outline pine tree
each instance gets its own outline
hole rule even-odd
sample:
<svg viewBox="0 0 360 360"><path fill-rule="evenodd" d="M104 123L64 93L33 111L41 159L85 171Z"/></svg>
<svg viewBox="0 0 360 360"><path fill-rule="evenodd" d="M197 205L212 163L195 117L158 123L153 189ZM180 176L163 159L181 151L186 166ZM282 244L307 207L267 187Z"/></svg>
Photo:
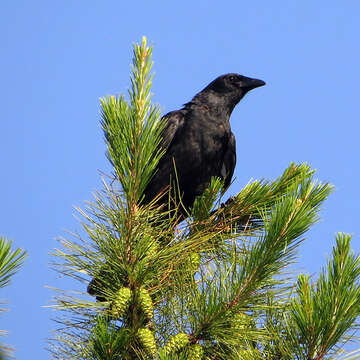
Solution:
<svg viewBox="0 0 360 360"><path fill-rule="evenodd" d="M301 273L296 280L288 267L294 263L305 233L318 219L320 207L332 190L332 185L314 180L314 171L307 164L292 164L274 181L252 181L228 202L221 204L222 182L214 178L205 193L196 200L188 219L179 223L175 210L168 213L156 208L155 203L141 205L142 193L155 170L162 153L159 149L163 127L158 106L151 105L152 50L144 37L141 44L135 44L129 101L123 96L109 96L101 100L102 124L108 151L107 156L113 167L113 174L103 181L103 189L96 194L85 210L79 209L83 231L70 239L60 238L61 248L55 251L57 271L78 280L85 289L91 278L96 278L96 295L104 301L97 301L84 292L68 293L58 290L56 308L63 314L58 320L61 325L51 343L53 359L129 360L136 359L290 359L317 360L334 357L342 352L342 344L354 339L360 308L360 258L351 252L349 235L338 233L332 256L316 281ZM171 197L171 192L164 192L161 196Z"/></svg>

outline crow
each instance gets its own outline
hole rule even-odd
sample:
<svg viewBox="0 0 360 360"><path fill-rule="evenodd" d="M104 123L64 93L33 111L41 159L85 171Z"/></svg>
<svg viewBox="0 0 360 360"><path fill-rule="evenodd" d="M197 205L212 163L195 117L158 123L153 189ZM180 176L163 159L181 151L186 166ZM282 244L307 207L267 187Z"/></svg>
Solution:
<svg viewBox="0 0 360 360"><path fill-rule="evenodd" d="M160 146L165 152L158 165L157 170L144 191L142 203L147 204L168 187L170 183L177 189L181 199L180 211L183 218L187 217L196 197L202 194L210 182L212 177L219 177L223 182L225 191L230 185L236 162L236 154L235 137L231 130L229 119L234 108L247 92L257 87L265 85L264 81L247 77L234 73L230 73L218 77L196 95L179 110L170 112L161 119L166 122L162 140ZM169 199L164 195L156 205L165 205Z"/></svg>
<svg viewBox="0 0 360 360"><path fill-rule="evenodd" d="M234 73L230 73L218 77L197 94L179 110L170 112L160 120L165 122L160 147L165 151L158 164L157 169L145 189L141 201L142 206L148 204L155 199L171 185L181 197L180 220L188 217L196 197L203 193L214 176L223 180L224 190L230 185L236 162L236 152L235 137L231 130L230 123L230 117L233 110L246 93L255 88L265 85L264 81L247 77ZM98 278L94 278L88 285L88 293L96 296L96 289L100 286ZM169 202L168 196L163 196L155 201L156 206L167 206ZM97 301L105 301L105 297L97 296Z"/></svg>

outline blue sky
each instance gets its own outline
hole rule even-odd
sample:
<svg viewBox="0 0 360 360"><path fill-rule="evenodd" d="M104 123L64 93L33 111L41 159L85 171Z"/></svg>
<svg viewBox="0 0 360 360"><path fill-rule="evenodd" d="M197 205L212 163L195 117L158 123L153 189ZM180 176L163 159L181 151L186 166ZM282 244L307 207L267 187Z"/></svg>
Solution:
<svg viewBox="0 0 360 360"><path fill-rule="evenodd" d="M53 294L45 285L70 289L75 286L71 281L60 279L48 264L53 260L49 254L57 244L55 239L66 231L79 229L72 206L82 206L95 190L101 188L99 170L109 171L99 121L99 96L124 92L128 88L132 46L145 34L154 46L154 70L156 74L153 85L154 101L160 104L164 113L178 108L219 74L235 72L265 80L268 85L249 93L232 114L231 122L237 141L238 160L235 174L236 178L227 195L235 194L252 178L276 178L292 162L307 162L317 169L317 178L336 185L336 191L324 205L321 222L311 230L299 253L299 270L316 275L330 253L336 232L342 231L354 234L352 247L360 253L358 225L360 221L359 200L359 126L360 60L359 21L360 3L354 0L256 1L208 1L156 2L88 1L2 1L0 7L1 20L0 25L0 105L1 111L0 134L0 160L2 171L0 179L0 234L14 239L14 245L28 250L29 258L10 286L1 290L0 298L8 300L10 312L1 315L1 328L11 331L4 341L16 347L16 359L49 359L45 344L56 324L51 320L56 314L43 306L49 305Z"/></svg>

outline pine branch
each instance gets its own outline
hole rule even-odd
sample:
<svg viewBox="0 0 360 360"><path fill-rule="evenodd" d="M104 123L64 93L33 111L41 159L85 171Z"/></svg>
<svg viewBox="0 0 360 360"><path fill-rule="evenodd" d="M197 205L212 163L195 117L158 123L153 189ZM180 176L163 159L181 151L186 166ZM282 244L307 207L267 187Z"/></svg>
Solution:
<svg viewBox="0 0 360 360"><path fill-rule="evenodd" d="M12 278L22 265L27 255L26 251L20 249L12 250L12 242L8 240L4 237L0 237L0 289L10 284ZM7 355L12 355L13 350L6 345L0 344L0 358ZM8 333L4 330L0 330L0 335L5 335ZM5 310L4 309L0 309L0 312Z"/></svg>
<svg viewBox="0 0 360 360"><path fill-rule="evenodd" d="M116 176L122 187L123 195L127 200L128 207L135 206L154 172L157 164L162 154L159 148L163 127L159 121L160 117L159 107L151 104L151 97L150 90L152 79L150 73L152 66L151 56L152 48L147 46L147 41L144 36L141 45L134 44L134 55L131 80L132 87L129 91L130 103L125 100L123 96L116 97L112 96L101 99L102 113L102 125L108 149L108 157L115 170Z"/></svg>
<svg viewBox="0 0 360 360"><path fill-rule="evenodd" d="M360 257L353 254L350 247L351 236L344 234L338 234L336 238L336 245L333 249L332 259L328 261L327 269L322 270L316 285L311 285L308 277L304 275L299 276L297 287L298 296L291 302L291 313L300 336L303 340L304 346L304 358L315 360L320 360L339 344L346 342L348 334L358 329L356 321L360 314Z"/></svg>
<svg viewBox="0 0 360 360"><path fill-rule="evenodd" d="M3 237L0 237L0 287L3 287L9 284L13 275L18 271L22 264L26 256L26 252L21 249L11 250L12 242Z"/></svg>

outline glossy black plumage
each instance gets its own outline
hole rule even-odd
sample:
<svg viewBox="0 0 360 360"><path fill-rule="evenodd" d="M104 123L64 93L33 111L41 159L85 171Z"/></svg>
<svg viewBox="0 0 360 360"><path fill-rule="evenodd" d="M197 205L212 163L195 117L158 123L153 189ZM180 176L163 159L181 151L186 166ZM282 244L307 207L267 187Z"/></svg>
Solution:
<svg viewBox="0 0 360 360"><path fill-rule="evenodd" d="M212 82L200 92L180 110L168 113L162 119L166 124L161 145L165 152L158 165L157 171L151 180L144 192L143 204L147 204L169 185L170 179L174 180L177 175L179 189L185 209L182 209L182 213L185 217L187 211L191 208L196 197L203 193L213 176L219 177L224 181L225 189L230 185L236 162L236 153L235 138L230 126L230 116L234 108L247 92L257 87L265 85L262 80L248 78L237 74L227 74L219 77ZM169 198L163 197L162 201L167 203ZM174 169L174 162L176 166L176 176Z"/></svg>

